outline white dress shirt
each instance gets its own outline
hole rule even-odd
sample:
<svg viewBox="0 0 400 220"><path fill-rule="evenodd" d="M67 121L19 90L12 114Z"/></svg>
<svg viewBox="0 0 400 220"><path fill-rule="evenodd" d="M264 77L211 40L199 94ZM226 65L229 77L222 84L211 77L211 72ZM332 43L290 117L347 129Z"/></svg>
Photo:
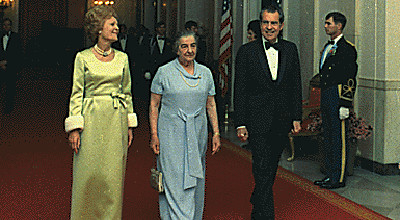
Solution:
<svg viewBox="0 0 400 220"><path fill-rule="evenodd" d="M124 37L120 39L120 43L123 51L126 51L126 45L127 39L127 35L124 35Z"/></svg>
<svg viewBox="0 0 400 220"><path fill-rule="evenodd" d="M262 38L264 50L267 57L268 63L270 69L272 80L276 81L275 80L277 79L278 69L278 52L275 48L271 47L267 50L265 50L265 43L268 41L263 38ZM274 42L277 43L277 42L278 41Z"/></svg>
<svg viewBox="0 0 400 220"><path fill-rule="evenodd" d="M9 33L3 36L3 46L4 52L6 50L9 38L10 32Z"/></svg>
<svg viewBox="0 0 400 220"><path fill-rule="evenodd" d="M160 37L163 37L158 35L157 36L157 40L160 52L160 54L162 54L164 46L165 38L164 39L160 39Z"/></svg>

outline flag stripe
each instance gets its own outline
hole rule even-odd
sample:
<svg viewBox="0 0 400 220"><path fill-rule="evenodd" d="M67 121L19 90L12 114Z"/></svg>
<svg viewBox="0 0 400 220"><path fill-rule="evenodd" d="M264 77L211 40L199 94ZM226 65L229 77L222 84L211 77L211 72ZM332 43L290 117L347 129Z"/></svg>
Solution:
<svg viewBox="0 0 400 220"><path fill-rule="evenodd" d="M224 37L226 34L230 34L231 32L231 26L229 26L231 25L227 26L223 29L221 30L220 39Z"/></svg>
<svg viewBox="0 0 400 220"><path fill-rule="evenodd" d="M232 35L228 34L224 36L223 39L220 40L220 52L224 50L231 45L231 36ZM228 46L225 46L226 45Z"/></svg>
<svg viewBox="0 0 400 220"><path fill-rule="evenodd" d="M226 28L228 27L230 29L231 20L229 16L227 19L221 21L220 31L221 29L221 31Z"/></svg>
<svg viewBox="0 0 400 220"><path fill-rule="evenodd" d="M228 51L229 50L231 49L231 39L229 38L227 43L226 43L221 46L220 55L221 56L223 55L221 54L226 54ZM231 55L230 53L226 56L230 56Z"/></svg>
<svg viewBox="0 0 400 220"><path fill-rule="evenodd" d="M227 93L229 85L229 80L231 69L230 60L232 52L232 28L231 23L232 25L231 8L231 0L223 0L221 20L220 33L220 37L219 60L219 70L220 74L219 81L220 79L219 86L221 87L222 95L223 97Z"/></svg>

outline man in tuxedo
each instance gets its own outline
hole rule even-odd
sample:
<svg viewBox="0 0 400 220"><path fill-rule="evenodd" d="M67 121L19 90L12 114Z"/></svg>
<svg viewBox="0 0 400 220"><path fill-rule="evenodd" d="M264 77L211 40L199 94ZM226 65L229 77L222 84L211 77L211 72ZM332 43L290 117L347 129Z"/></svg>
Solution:
<svg viewBox="0 0 400 220"><path fill-rule="evenodd" d="M132 54L132 53L137 47L137 43L133 37L129 33L128 35L128 30L126 25L124 24L120 24L119 26L118 41L116 41L112 44L113 48L124 52L128 54L128 56Z"/></svg>
<svg viewBox="0 0 400 220"><path fill-rule="evenodd" d="M112 43L112 47L120 51L125 52L128 56L131 75L132 81L132 87L136 86L135 84L137 80L136 79L136 66L137 60L136 62L137 57L136 54L138 53L139 47L138 42L133 35L133 34L128 33L127 25L123 24L118 24L119 27L118 40Z"/></svg>
<svg viewBox="0 0 400 220"><path fill-rule="evenodd" d="M346 23L346 18L342 13L334 12L326 15L325 28L326 34L330 36L330 40L325 46L322 52L320 61L321 89L321 103L322 123L324 142L324 148L326 155L325 168L327 176L324 179L313 182L323 188L332 189L344 187L346 178L346 166L347 144L348 138L346 134L348 129L349 108L352 108L352 103L356 87L356 77L358 66L356 61L357 57L357 53L353 44L345 40L342 33Z"/></svg>
<svg viewBox="0 0 400 220"><path fill-rule="evenodd" d="M135 45L137 45L137 50L133 51L132 59L134 59L134 66L131 70L132 78L132 85L133 95L138 98L143 102L135 102L136 106L144 112L148 110L149 101L150 93L150 84L151 76L150 71L153 61L150 55L150 41L152 37L148 28L147 28L142 24L138 26L134 39L135 39ZM141 103L143 103L142 106L137 106Z"/></svg>
<svg viewBox="0 0 400 220"><path fill-rule="evenodd" d="M197 22L193 21L187 21L185 24L185 29L191 31L193 31L198 37L197 49L196 60L198 62L205 65L207 49L205 39L204 41L203 36L200 36L198 32L198 26Z"/></svg>
<svg viewBox="0 0 400 220"><path fill-rule="evenodd" d="M235 116L234 120L237 130L237 135L242 142L248 140L252 155L252 168L255 181L255 188L251 197L252 208L251 219L274 219L274 205L272 188L277 170L279 160L284 148L288 143L288 134L291 130L296 133L301 129L300 124L302 113L302 96L300 68L297 48L294 43L277 38L284 25L284 15L282 9L276 4L271 4L261 11L260 16L262 37L241 47L237 53L235 70L234 104Z"/></svg>
<svg viewBox="0 0 400 220"><path fill-rule="evenodd" d="M11 31L12 25L12 21L8 18L4 18L2 27L3 29L1 41L0 56L0 69L1 95L1 102L0 106L3 106L5 113L10 113L14 107L16 88L17 73L21 64L21 56L22 50L20 38L19 34Z"/></svg>
<svg viewBox="0 0 400 220"><path fill-rule="evenodd" d="M117 26L119 26L118 41L113 42L112 47L118 50L125 52L128 56L130 65L130 69L133 70L136 62L135 58L136 58L135 54L138 49L138 44L134 37L130 33L129 35L127 27L125 24L121 24Z"/></svg>
<svg viewBox="0 0 400 220"><path fill-rule="evenodd" d="M173 53L172 48L172 42L170 39L166 38L166 26L164 22L158 22L155 26L155 35L151 38L150 43L150 58L151 62L148 71L149 69L150 75L151 73L151 78L154 76L158 68L159 67L165 64L176 56L177 55Z"/></svg>

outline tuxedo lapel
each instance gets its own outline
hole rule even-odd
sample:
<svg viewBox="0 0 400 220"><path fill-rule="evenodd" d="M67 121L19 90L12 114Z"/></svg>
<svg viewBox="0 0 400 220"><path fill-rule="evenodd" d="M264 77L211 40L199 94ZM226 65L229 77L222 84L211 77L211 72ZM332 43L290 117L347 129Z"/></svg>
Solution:
<svg viewBox="0 0 400 220"><path fill-rule="evenodd" d="M285 50L284 44L283 42L279 43L282 44L281 49L278 53L278 66L277 79L277 83L280 83L284 75L287 61L287 54ZM270 68L268 62L267 56L266 56L264 48L262 44L262 40L259 43L259 50L258 54L263 71L266 75L268 79L272 81L272 77Z"/></svg>
<svg viewBox="0 0 400 220"><path fill-rule="evenodd" d="M1 49L0 53L5 51L3 40L3 35L0 39Z"/></svg>
<svg viewBox="0 0 400 220"><path fill-rule="evenodd" d="M280 83L284 75L287 61L287 54L285 50L284 44L281 41L282 46L280 47L282 48L278 53L278 67L277 80L278 84Z"/></svg>
<svg viewBox="0 0 400 220"><path fill-rule="evenodd" d="M257 52L262 69L262 71L268 79L271 79L271 74L267 58L264 48L262 44L262 40L259 40L257 49L258 48Z"/></svg>
<svg viewBox="0 0 400 220"><path fill-rule="evenodd" d="M153 55L155 51L156 50L160 51L158 49L158 43L156 37L153 37L150 41L150 54Z"/></svg>
<svg viewBox="0 0 400 220"><path fill-rule="evenodd" d="M11 31L10 34L9 34L7 43L5 51L6 50L7 51L9 47L10 43L12 43L14 35L13 31L12 33Z"/></svg>
<svg viewBox="0 0 400 220"><path fill-rule="evenodd" d="M10 42L11 37L11 33L8 39L8 41L5 48L4 47L4 41L3 39L5 35L5 34L4 32L1 36L0 40L1 48L2 49L1 52L7 51L7 48Z"/></svg>

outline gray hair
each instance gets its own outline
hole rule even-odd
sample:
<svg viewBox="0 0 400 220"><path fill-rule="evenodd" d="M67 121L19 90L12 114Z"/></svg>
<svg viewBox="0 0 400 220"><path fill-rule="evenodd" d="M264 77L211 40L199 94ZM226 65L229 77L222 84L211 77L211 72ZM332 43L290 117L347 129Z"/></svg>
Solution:
<svg viewBox="0 0 400 220"><path fill-rule="evenodd" d="M176 36L175 41L174 51L175 53L179 50L180 42L181 39L189 36L193 36L195 40L196 46L198 42L198 37L195 32L194 32L190 30L185 30L183 31L182 31Z"/></svg>

